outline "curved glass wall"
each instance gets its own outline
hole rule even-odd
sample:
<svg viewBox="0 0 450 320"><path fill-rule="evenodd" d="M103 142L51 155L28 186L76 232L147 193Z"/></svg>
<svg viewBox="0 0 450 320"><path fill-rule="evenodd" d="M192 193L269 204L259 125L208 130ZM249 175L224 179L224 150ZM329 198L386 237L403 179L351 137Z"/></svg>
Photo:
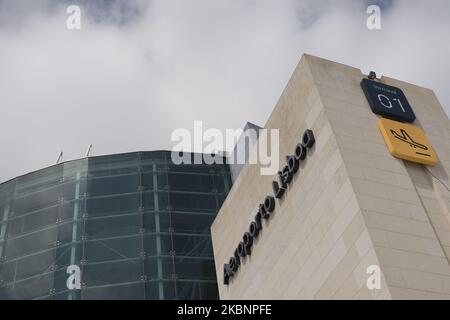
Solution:
<svg viewBox="0 0 450 320"><path fill-rule="evenodd" d="M154 152L140 152L90 158L68 162L25 175L0 185L0 299L217 299L218 295L210 233L210 227L229 190L231 182L228 165L172 165L170 152L158 151ZM78 265L81 270L81 290L68 290L66 282L69 276L66 269L70 265Z"/></svg>

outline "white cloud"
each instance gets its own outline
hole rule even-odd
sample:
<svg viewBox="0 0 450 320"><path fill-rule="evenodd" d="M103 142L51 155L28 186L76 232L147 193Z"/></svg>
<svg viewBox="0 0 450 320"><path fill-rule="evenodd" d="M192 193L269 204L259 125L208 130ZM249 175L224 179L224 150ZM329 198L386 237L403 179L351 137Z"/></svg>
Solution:
<svg viewBox="0 0 450 320"><path fill-rule="evenodd" d="M0 1L0 142L1 146L0 181L53 164L60 150L64 151L66 160L83 156L87 145L93 142L95 154L171 148L170 133L177 127L191 128L194 120L204 120L206 126L220 129L241 127L247 120L263 125L274 106L302 53L306 52L343 63L435 89L443 105L450 109L450 96L446 87L446 76L450 71L448 36L450 32L449 1L396 0L392 8L383 10L383 30L369 32L366 27L365 5L359 1L318 1L272 0L211 1L203 0L180 1L155 0L151 2L134 0L124 11L120 1L113 1L108 20L98 12L106 12L92 5L83 8L82 31L68 31L65 26L65 5L56 5L51 1L40 7L34 5L30 8L21 1Z"/></svg>

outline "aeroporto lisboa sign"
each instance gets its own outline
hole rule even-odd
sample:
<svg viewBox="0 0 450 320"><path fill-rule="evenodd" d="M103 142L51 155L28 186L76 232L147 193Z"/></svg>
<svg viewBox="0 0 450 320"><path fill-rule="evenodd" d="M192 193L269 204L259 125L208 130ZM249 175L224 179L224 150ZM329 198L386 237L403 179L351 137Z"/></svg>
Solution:
<svg viewBox="0 0 450 320"><path fill-rule="evenodd" d="M254 239L256 239L259 235L260 230L263 228L262 223L262 219L269 219L275 208L275 198L282 199L289 185L292 181L294 176L298 171L300 167L300 162L305 160L307 155L307 150L311 148L315 143L315 138L313 132L310 130L306 130L302 138L302 141L296 145L293 155L286 156L287 163L283 169L278 172L278 181L272 181L273 196L267 196L263 202L264 203L259 204L259 208L254 220L250 224L247 232L244 233L241 241L240 241L228 263L224 264L224 276L223 281L225 285L229 284L230 278L234 276L238 270L242 259L251 254Z"/></svg>

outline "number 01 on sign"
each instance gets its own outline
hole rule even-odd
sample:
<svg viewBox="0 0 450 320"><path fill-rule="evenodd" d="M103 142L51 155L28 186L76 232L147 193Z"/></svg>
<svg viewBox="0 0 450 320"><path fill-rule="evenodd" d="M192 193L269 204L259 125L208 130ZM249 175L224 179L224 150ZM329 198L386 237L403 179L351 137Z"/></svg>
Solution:
<svg viewBox="0 0 450 320"><path fill-rule="evenodd" d="M378 122L378 126L381 132L390 152L394 157L405 160L422 164L434 166L438 163L438 158L433 148L429 142L423 130L420 128L413 125L387 119L380 118Z"/></svg>

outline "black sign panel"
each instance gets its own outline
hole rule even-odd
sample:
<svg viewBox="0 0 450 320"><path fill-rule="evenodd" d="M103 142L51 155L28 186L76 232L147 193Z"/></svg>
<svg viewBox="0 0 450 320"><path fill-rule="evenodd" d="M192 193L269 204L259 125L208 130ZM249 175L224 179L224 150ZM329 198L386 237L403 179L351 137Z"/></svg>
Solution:
<svg viewBox="0 0 450 320"><path fill-rule="evenodd" d="M394 120L412 123L415 121L416 117L406 97L401 89L367 79L363 79L361 82L361 86L365 94L371 108L374 113Z"/></svg>

